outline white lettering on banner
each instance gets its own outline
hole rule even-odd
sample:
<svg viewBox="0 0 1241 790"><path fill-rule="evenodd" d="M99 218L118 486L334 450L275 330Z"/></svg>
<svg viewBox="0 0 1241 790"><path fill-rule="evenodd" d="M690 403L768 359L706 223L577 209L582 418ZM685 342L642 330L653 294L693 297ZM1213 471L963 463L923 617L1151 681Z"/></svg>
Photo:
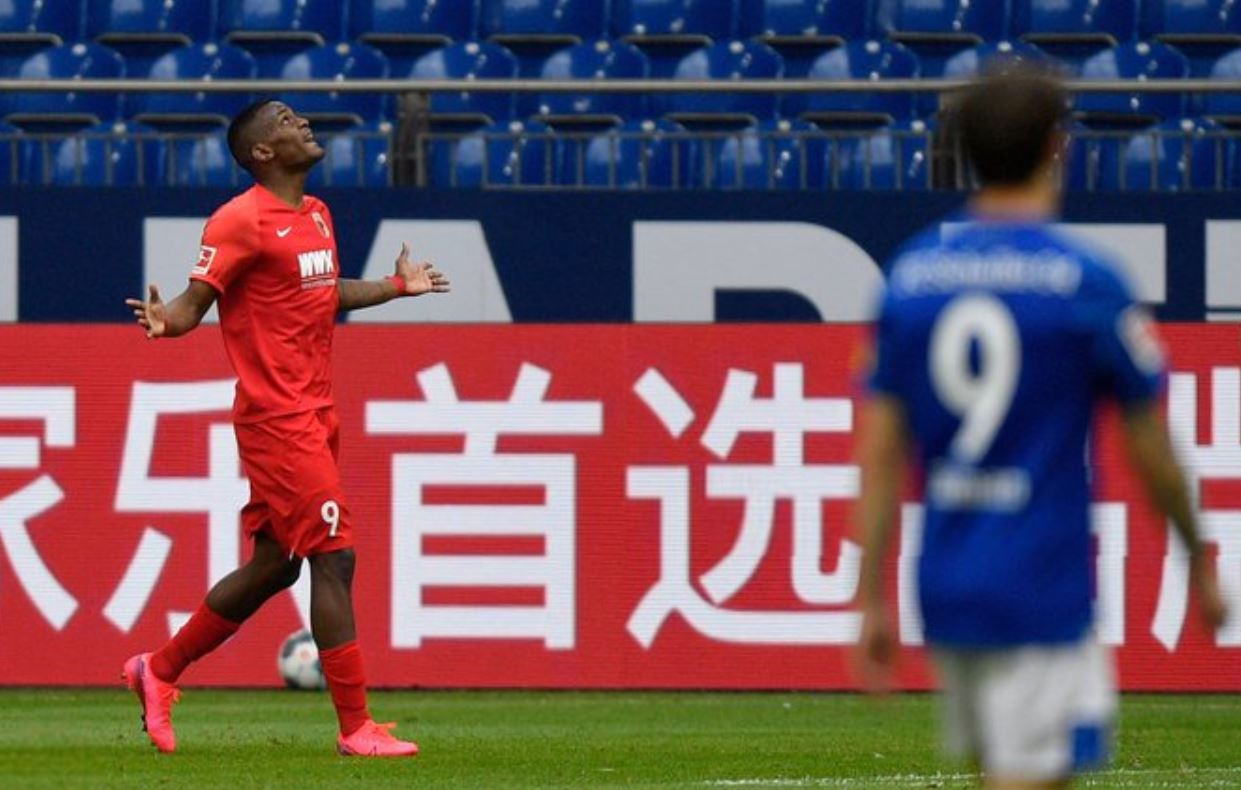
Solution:
<svg viewBox="0 0 1241 790"><path fill-rule="evenodd" d="M1210 308L1241 310L1241 268L1237 262L1237 250L1241 248L1241 221L1231 220L1207 220L1205 232L1205 266L1206 306Z"/></svg>
<svg viewBox="0 0 1241 790"><path fill-rule="evenodd" d="M541 639L549 650L568 650L575 646L576 459L569 455L495 452L498 435L583 436L603 433L602 403L595 401L546 401L550 373L533 365L523 363L508 401L460 401L449 368L442 364L421 371L417 376L425 401L369 401L366 407L366 430L373 435L465 435L464 453L394 453L392 467L392 647L417 648L425 638ZM544 604L528 606L436 605L423 601L425 588L445 587L544 588ZM424 537L542 538L543 554L442 554L426 552ZM500 504L427 502L430 487L464 487L476 488L520 487L540 489L541 504Z"/></svg>
<svg viewBox="0 0 1241 790"><path fill-rule="evenodd" d="M19 225L17 217L0 217L0 323L10 323L18 321L19 263L18 231Z"/></svg>
<svg viewBox="0 0 1241 790"><path fill-rule="evenodd" d="M917 588L917 567L921 552L924 517L924 507L919 504L905 503L900 508L900 534L898 564L898 617L899 637L902 644L911 645L922 645L924 641L920 603Z"/></svg>
<svg viewBox="0 0 1241 790"><path fill-rule="evenodd" d="M350 323L434 322L451 323L509 323L512 318L481 223L476 220L382 220L372 245L362 277L366 279L380 279L393 274L393 262L403 242L409 242L411 261L432 261L444 270L455 286L451 292L438 294L432 299L396 299L372 308L348 313Z"/></svg>
<svg viewBox="0 0 1241 790"><path fill-rule="evenodd" d="M627 474L627 494L634 499L656 499L660 504L660 577L631 614L627 629L640 644L649 648L668 616L677 611L699 632L719 641L758 644L846 644L855 641L860 621L855 611L743 611L721 607L749 582L769 548L776 499L793 500L792 586L797 596L806 603L838 606L851 603L857 592L860 550L852 541L841 537L835 571L822 573L823 543L822 502L829 499L848 500L857 495L858 473L855 465L807 465L802 456L807 433L852 431L852 402L847 398L808 398L804 396L802 364L776 363L772 398L755 398L757 376L747 371L730 370L715 409L700 442L718 458L727 458L741 432L765 432L773 435L773 463L769 466L718 463L707 467L707 495L712 498L744 500L742 524L731 552L699 579L710 600L699 595L690 577L691 478L687 467L631 466ZM683 418L668 412L669 406L685 402L681 396L652 398L650 393L676 391L665 379L656 386L651 379L659 373L648 368L635 392L666 427L683 423Z"/></svg>
<svg viewBox="0 0 1241 790"><path fill-rule="evenodd" d="M1212 368L1211 415L1211 441L1205 444L1198 444L1197 377L1189 372L1171 375L1168 404L1169 422L1176 453L1183 464L1195 503L1200 499L1200 483L1210 480L1241 481L1241 369L1230 367ZM1189 568L1187 552L1170 525L1152 634L1171 652L1179 643L1187 608L1189 588ZM1200 510L1203 540L1215 542L1218 546L1217 571L1221 593L1233 612L1241 611L1241 510L1223 509ZM1241 646L1241 617L1233 616L1216 634L1216 645L1232 647Z"/></svg>
<svg viewBox="0 0 1241 790"><path fill-rule="evenodd" d="M17 580L42 616L57 631L62 630L78 608L78 602L58 580L44 562L29 533L28 522L63 500L64 492L52 476L44 474L17 491L0 498L0 542L8 556ZM37 420L43 423L42 437L0 437L0 469L38 469L41 464L41 446L61 448L73 447L75 443L76 402L74 387L0 387L0 419Z"/></svg>
<svg viewBox="0 0 1241 790"><path fill-rule="evenodd" d="M144 268L143 295L150 284L160 285L167 298L171 298L183 288L192 269L202 260L201 238L207 217L149 217L144 219L143 228ZM213 304L203 320L209 323L218 322L218 308Z"/></svg>
<svg viewBox="0 0 1241 790"><path fill-rule="evenodd" d="M825 322L856 322L870 319L883 282L880 268L867 252L842 233L819 225L799 222L635 222L633 226L633 316L635 322L714 322L716 293L725 290L783 290L796 293L811 301Z"/></svg>
<svg viewBox="0 0 1241 790"><path fill-rule="evenodd" d="M1167 267L1166 226L1161 223L1103 223L1065 222L1055 224L1055 228L1066 235L1108 254L1111 261L1122 268L1138 300L1148 304L1163 304L1167 299L1166 271ZM943 223L940 227L941 238L946 240L968 228L973 223Z"/></svg>
<svg viewBox="0 0 1241 790"><path fill-rule="evenodd" d="M208 520L207 581L211 586L237 567L240 559L239 511L248 499L248 484L241 472L235 438L231 424L224 420L209 427L208 472L205 477L151 476L150 470L160 416L220 412L226 415L232 406L235 381L226 380L168 383L134 382L133 391L114 507L120 513L206 513ZM171 547L171 539L153 526L147 526L123 577L104 608L105 617L122 632L129 632L144 610L162 572ZM292 592L304 625L309 625L309 580L299 579ZM188 611L169 611L167 620L170 633L175 633L190 615Z"/></svg>
<svg viewBox="0 0 1241 790"><path fill-rule="evenodd" d="M1127 507L1124 503L1102 502L1091 505L1091 527L1097 541L1096 570L1096 621L1095 628L1099 641L1106 645L1119 646L1124 644L1126 623L1125 606L1126 577L1125 572L1128 550L1128 518Z"/></svg>

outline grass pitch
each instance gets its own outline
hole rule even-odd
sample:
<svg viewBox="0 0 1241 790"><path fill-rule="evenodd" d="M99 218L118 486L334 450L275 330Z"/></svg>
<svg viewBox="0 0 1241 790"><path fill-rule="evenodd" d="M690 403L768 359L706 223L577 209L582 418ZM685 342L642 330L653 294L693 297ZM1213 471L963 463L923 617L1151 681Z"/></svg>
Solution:
<svg viewBox="0 0 1241 790"><path fill-rule="evenodd" d="M849 694L771 693L490 692L373 692L371 705L377 719L399 721L397 733L417 739L423 754L414 760L382 761L338 758L334 753L334 718L326 694L282 691L217 691L189 689L175 712L180 751L171 757L157 754L139 730L137 702L126 691L35 689L0 691L0 788L396 788L760 787L961 788L975 786L968 770L943 760L935 750L933 697L909 694L876 701ZM1082 787L1151 788L1241 787L1241 696L1128 695L1123 700L1119 753L1112 770L1083 780Z"/></svg>

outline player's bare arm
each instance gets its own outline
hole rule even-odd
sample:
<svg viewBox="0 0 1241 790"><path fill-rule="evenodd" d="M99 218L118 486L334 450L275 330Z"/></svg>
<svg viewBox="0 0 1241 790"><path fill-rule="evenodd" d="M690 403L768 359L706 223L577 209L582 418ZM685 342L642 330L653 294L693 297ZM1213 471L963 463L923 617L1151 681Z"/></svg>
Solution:
<svg viewBox="0 0 1241 790"><path fill-rule="evenodd" d="M866 403L861 414L860 446L858 451L861 470L861 486L857 515L863 550L859 594L863 617L858 649L859 668L864 686L869 690L881 691L887 688L896 653L896 642L889 618L883 588L882 565L895 523L908 446L904 409L898 400L890 396L876 396Z"/></svg>
<svg viewBox="0 0 1241 790"><path fill-rule="evenodd" d="M1200 539L1200 532L1186 482L1178 465L1158 403L1151 400L1128 408L1124 415L1124 433L1130 461L1157 508L1169 517L1181 538L1191 558L1191 579L1198 593L1197 599L1200 612L1210 628L1218 628L1227 620L1228 613Z"/></svg>
<svg viewBox="0 0 1241 790"><path fill-rule="evenodd" d="M378 305L399 297L408 296L417 296L428 293L442 293L450 291L450 284L446 277L429 262L410 262L408 244L403 244L395 265L395 276L378 281L367 281L341 278L338 282L340 309L346 311Z"/></svg>
<svg viewBox="0 0 1241 790"><path fill-rule="evenodd" d="M132 308L138 324L144 328L149 339L164 337L175 337L186 334L198 326L204 316L216 299L216 291L204 282L193 280L185 290L170 302L164 303L156 285L150 284L147 301L131 298L126 300L126 305Z"/></svg>

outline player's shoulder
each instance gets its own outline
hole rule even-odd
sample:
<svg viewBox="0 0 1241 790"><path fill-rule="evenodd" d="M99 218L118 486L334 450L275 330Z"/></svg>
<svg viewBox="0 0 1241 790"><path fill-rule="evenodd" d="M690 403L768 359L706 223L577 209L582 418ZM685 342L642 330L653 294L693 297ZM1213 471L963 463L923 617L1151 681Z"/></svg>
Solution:
<svg viewBox="0 0 1241 790"><path fill-rule="evenodd" d="M259 205L256 187L252 187L235 196L217 208L210 217L209 224L225 224L231 226L244 226L256 223L259 215Z"/></svg>
<svg viewBox="0 0 1241 790"><path fill-rule="evenodd" d="M1126 272L1117 258L1111 253L1099 247L1086 239L1070 235L1060 228L1048 225L1042 228L1042 234L1049 245L1054 245L1061 254L1074 260L1081 270L1081 283L1078 292L1085 296L1098 295L1125 295L1130 293L1131 288Z"/></svg>

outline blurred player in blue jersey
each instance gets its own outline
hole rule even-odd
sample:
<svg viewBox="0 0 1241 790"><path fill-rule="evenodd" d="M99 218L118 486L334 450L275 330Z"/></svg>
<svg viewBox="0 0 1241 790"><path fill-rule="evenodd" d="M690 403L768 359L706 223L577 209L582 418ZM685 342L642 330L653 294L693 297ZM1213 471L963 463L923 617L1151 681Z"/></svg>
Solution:
<svg viewBox="0 0 1241 790"><path fill-rule="evenodd" d="M1186 484L1173 456L1159 401L1167 370L1162 349L1116 266L1049 228L1059 209L1065 94L1054 80L1027 70L987 76L966 89L956 109L963 150L980 187L968 206L961 232L942 236L937 226L910 242L892 263L875 330L874 366L860 426L861 494L858 513L863 540L861 666L867 686L883 688L895 656L896 642L885 604L881 566L894 524L906 461L915 458L925 478L924 536L918 574L924 633L943 686L945 741L950 750L979 762L990 788L1067 787L1074 772L1106 762L1117 702L1110 656L1092 635L1092 550L1087 439L1096 406L1104 399L1119 401L1131 463L1159 509L1168 516L1189 550L1200 612L1212 628L1221 625L1227 615L1202 547Z"/></svg>

